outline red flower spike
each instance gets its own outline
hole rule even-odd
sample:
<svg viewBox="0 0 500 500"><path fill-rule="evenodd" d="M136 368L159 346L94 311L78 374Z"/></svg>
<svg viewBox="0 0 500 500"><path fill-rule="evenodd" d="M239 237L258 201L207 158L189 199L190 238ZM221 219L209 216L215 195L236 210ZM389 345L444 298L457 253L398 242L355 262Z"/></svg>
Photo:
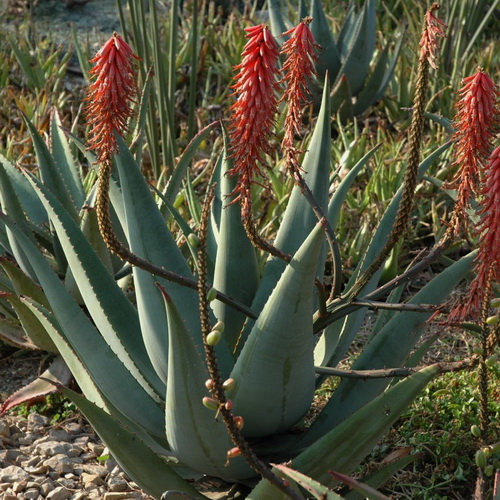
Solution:
<svg viewBox="0 0 500 500"><path fill-rule="evenodd" d="M139 60L129 45L115 32L90 62L95 64L89 75L95 80L89 87L85 112L87 122L91 127L89 149L94 149L100 162L110 158L112 154L117 152L117 143L114 133L122 135L126 130L128 120L133 114L131 104L135 102L137 92L133 59Z"/></svg>
<svg viewBox="0 0 500 500"><path fill-rule="evenodd" d="M314 64L318 57L319 45L315 42L314 37L309 27L312 17L306 17L300 24L281 35L291 37L283 44L281 52L287 57L283 67L284 74L283 81L287 87L282 98L288 105L288 110L284 125L285 133L282 146L285 151L293 149L294 134L300 134L300 127L303 105L308 102L310 95L308 84L316 73Z"/></svg>
<svg viewBox="0 0 500 500"><path fill-rule="evenodd" d="M453 178L445 187L458 189L456 205L459 213L463 214L469 203L471 196L479 194L482 168L486 163L491 150L491 141L494 136L498 122L499 114L496 104L496 100L499 93L494 83L485 72L478 70L475 74L463 80L463 86L459 93L460 98L457 104L457 112L455 118L455 123L457 147L454 163L458 168Z"/></svg>
<svg viewBox="0 0 500 500"><path fill-rule="evenodd" d="M233 201L241 200L243 215L248 209L248 204L250 200L250 189L256 175L263 176L261 166L265 165L264 155L272 152L273 148L270 142L277 104L277 92L278 86L277 82L279 47L266 25L253 26L246 29L248 41L242 53L242 62L234 68L238 72L235 78L236 82L233 88L238 99L231 107L232 115L229 128L230 142L230 154L234 161L234 166L227 174L231 176L238 175L238 184L232 194L237 196Z"/></svg>
<svg viewBox="0 0 500 500"><path fill-rule="evenodd" d="M475 261L476 276L471 285L468 302L457 307L450 313L449 320L454 321L461 321L469 316L476 317L480 312L483 301L490 298L485 296L489 281L496 283L500 282L500 145L492 152L484 174L484 183L481 191L482 197L479 212L481 219L478 229L480 236L478 254Z"/></svg>
<svg viewBox="0 0 500 500"><path fill-rule="evenodd" d="M445 23L439 19L434 15L434 11L439 9L440 5L437 3L433 3L425 15L425 25L419 45L420 45L420 53L419 60L421 61L427 59L432 68L437 69L436 59L438 48L438 38L442 38L446 36L445 31L447 27Z"/></svg>

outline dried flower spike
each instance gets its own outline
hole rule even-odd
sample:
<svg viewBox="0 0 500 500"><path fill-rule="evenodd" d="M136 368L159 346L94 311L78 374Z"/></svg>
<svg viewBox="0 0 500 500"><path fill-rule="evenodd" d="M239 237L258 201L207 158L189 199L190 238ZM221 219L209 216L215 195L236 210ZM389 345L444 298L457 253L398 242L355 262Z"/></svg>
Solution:
<svg viewBox="0 0 500 500"><path fill-rule="evenodd" d="M469 316L476 317L480 312L484 300L490 300L485 295L486 291L491 289L490 283L500 283L500 145L491 154L484 176L484 183L481 193L483 197L480 204L479 214L481 215L481 221L479 225L479 250L475 262L475 268L476 276L472 283L467 302L454 309L451 313L449 319L453 321L462 320Z"/></svg>
<svg viewBox="0 0 500 500"><path fill-rule="evenodd" d="M314 37L309 27L312 17L307 17L295 27L283 33L282 35L291 37L283 44L281 52L287 57L283 67L285 90L282 99L289 105L285 121L285 134L281 145L285 151L293 148L294 136L300 133L300 127L303 106L310 98L309 83L316 73L314 64L318 57L319 45L315 42Z"/></svg>
<svg viewBox="0 0 500 500"><path fill-rule="evenodd" d="M135 79L134 59L139 59L133 52L132 48L115 32L90 62L95 64L90 73L94 80L90 87L86 98L87 104L85 111L87 122L91 127L89 149L95 150L99 161L109 160L112 154L117 152L117 145L115 133L122 135L126 130L128 120L133 114L131 106L136 97L137 91Z"/></svg>
<svg viewBox="0 0 500 500"><path fill-rule="evenodd" d="M434 15L434 11L438 10L441 6L437 3L433 3L427 12L425 18L425 23L419 46L420 44L420 55L419 60L422 61L426 58L432 68L437 69L436 57L439 46L438 45L438 39L446 36L445 31L447 27L446 24Z"/></svg>
<svg viewBox="0 0 500 500"><path fill-rule="evenodd" d="M457 104L457 112L455 118L455 137L457 144L454 165L458 168L453 178L445 187L457 189L457 195L456 208L459 214L463 216L472 195L479 195L481 172L489 157L491 150L491 140L494 135L498 120L498 111L496 107L496 99L499 94L494 83L485 72L479 69L475 74L463 80L463 86L459 93L460 98ZM455 231L458 232L460 224L456 225Z"/></svg>
<svg viewBox="0 0 500 500"><path fill-rule="evenodd" d="M234 166L227 175L238 175L238 184L232 194L237 196L233 201L241 200L242 206L242 212L245 216L249 209L251 184L255 181L256 175L263 176L261 166L265 166L264 155L272 152L270 141L277 104L277 98L276 93L278 88L277 77L278 71L277 64L279 53L278 45L266 25L253 26L246 29L248 41L243 50L241 64L235 67L238 72L235 78L236 82L233 88L237 97L236 102L231 106L232 114L229 130L231 156L234 160Z"/></svg>

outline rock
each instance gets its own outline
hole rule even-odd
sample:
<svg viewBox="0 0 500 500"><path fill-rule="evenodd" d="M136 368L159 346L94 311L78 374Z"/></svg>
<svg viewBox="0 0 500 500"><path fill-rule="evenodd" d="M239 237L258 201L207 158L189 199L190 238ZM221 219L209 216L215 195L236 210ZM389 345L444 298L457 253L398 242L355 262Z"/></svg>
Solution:
<svg viewBox="0 0 500 500"><path fill-rule="evenodd" d="M6 422L0 421L0 437L10 437L10 431L9 424L8 426Z"/></svg>
<svg viewBox="0 0 500 500"><path fill-rule="evenodd" d="M126 481L118 476L112 476L107 480L108 487L111 492L122 492L127 490L128 489L128 485Z"/></svg>
<svg viewBox="0 0 500 500"><path fill-rule="evenodd" d="M51 429L49 432L49 437L50 437L56 441L63 441L67 442L73 439L73 435L72 437L66 430L62 429Z"/></svg>
<svg viewBox="0 0 500 500"><path fill-rule="evenodd" d="M24 494L24 498L27 499L38 499L39 495L39 490L35 488L29 488L25 490Z"/></svg>
<svg viewBox="0 0 500 500"><path fill-rule="evenodd" d="M47 499L52 500L66 500L70 498L71 494L69 490L63 486L59 486L61 487L57 487L50 492L46 497Z"/></svg>
<svg viewBox="0 0 500 500"><path fill-rule="evenodd" d="M14 482L12 485L12 491L15 493L19 493L25 490L26 489L27 481L21 481L19 482Z"/></svg>
<svg viewBox="0 0 500 500"><path fill-rule="evenodd" d="M0 450L0 461L7 463L14 464L18 456L22 455L20 451L16 449L8 449L6 450Z"/></svg>
<svg viewBox="0 0 500 500"><path fill-rule="evenodd" d="M29 474L20 467L12 465L0 470L0 482L4 482L13 483L19 481L28 480Z"/></svg>
<svg viewBox="0 0 500 500"><path fill-rule="evenodd" d="M86 472L90 474L94 474L99 476L103 478L104 477L108 474L108 471L106 467L99 465L88 464L84 464L83 468L85 472Z"/></svg>
<svg viewBox="0 0 500 500"><path fill-rule="evenodd" d="M61 453L54 456L43 461L43 465L47 467L51 470L59 475L62 475L66 473L72 472L74 464L79 462L82 463L78 457L72 458L65 455Z"/></svg>

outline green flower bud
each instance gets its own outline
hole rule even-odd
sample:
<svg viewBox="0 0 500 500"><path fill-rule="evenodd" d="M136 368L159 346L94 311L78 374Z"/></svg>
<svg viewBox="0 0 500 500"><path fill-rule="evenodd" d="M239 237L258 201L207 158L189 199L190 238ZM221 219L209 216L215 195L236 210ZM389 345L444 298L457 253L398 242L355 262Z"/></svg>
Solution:
<svg viewBox="0 0 500 500"><path fill-rule="evenodd" d="M486 319L486 324L490 326L496 325L496 324L500 322L500 316L496 315L492 316L491 316Z"/></svg>
<svg viewBox="0 0 500 500"><path fill-rule="evenodd" d="M231 392L234 388L235 384L235 380L232 378L230 378L225 381L224 381L222 386L225 391Z"/></svg>
<svg viewBox="0 0 500 500"><path fill-rule="evenodd" d="M490 303L491 307L496 308L500 308L500 298L493 298Z"/></svg>
<svg viewBox="0 0 500 500"><path fill-rule="evenodd" d="M474 348L473 346L472 352L477 355L482 355L483 353L483 349L481 347L475 346Z"/></svg>
<svg viewBox="0 0 500 500"><path fill-rule="evenodd" d="M486 458L489 459L491 457L492 453L492 448L489 446L485 447L482 450Z"/></svg>
<svg viewBox="0 0 500 500"><path fill-rule="evenodd" d="M213 330L217 330L223 333L225 328L224 322L220 321L217 321L217 322L213 328Z"/></svg>
<svg viewBox="0 0 500 500"><path fill-rule="evenodd" d="M478 437L480 437L481 433L481 432L480 428L476 425L472 425L470 429L471 432L473 436Z"/></svg>
<svg viewBox="0 0 500 500"><path fill-rule="evenodd" d="M208 390L210 390L212 389L214 385L214 381L212 379L208 379L207 381L206 379L205 385Z"/></svg>
<svg viewBox="0 0 500 500"><path fill-rule="evenodd" d="M204 406L213 411L217 411L219 407L218 403L212 398L208 397L204 397L202 400Z"/></svg>
<svg viewBox="0 0 500 500"><path fill-rule="evenodd" d="M215 346L218 344L222 337L222 333L218 330L213 330L207 335L206 340L207 344L211 346Z"/></svg>
<svg viewBox="0 0 500 500"><path fill-rule="evenodd" d="M482 469L486 466L487 460L487 458L483 450L478 450L475 455L475 461L477 466Z"/></svg>
<svg viewBox="0 0 500 500"><path fill-rule="evenodd" d="M199 244L199 240L198 236L194 233L190 233L187 238L189 243L193 248L197 248Z"/></svg>
<svg viewBox="0 0 500 500"><path fill-rule="evenodd" d="M491 368L497 364L498 362L498 356L497 354L493 354L486 359L486 365Z"/></svg>
<svg viewBox="0 0 500 500"><path fill-rule="evenodd" d="M493 465L491 464L490 464L485 467L484 472L486 476L491 477L493 475L494 469Z"/></svg>

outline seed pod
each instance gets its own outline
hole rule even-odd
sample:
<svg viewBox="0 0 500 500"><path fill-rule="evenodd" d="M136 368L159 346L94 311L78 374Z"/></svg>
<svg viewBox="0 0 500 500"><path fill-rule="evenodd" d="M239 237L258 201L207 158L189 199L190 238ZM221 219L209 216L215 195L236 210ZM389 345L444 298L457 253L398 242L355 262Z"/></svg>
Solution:
<svg viewBox="0 0 500 500"><path fill-rule="evenodd" d="M496 315L492 316L491 316L486 319L486 324L490 326L496 325L496 324L500 322L500 316Z"/></svg>
<svg viewBox="0 0 500 500"><path fill-rule="evenodd" d="M204 397L202 400L204 406L213 411L217 411L219 407L218 403L212 398L208 397Z"/></svg>
<svg viewBox="0 0 500 500"><path fill-rule="evenodd" d="M480 437L481 433L481 432L480 428L476 425L472 425L470 429L471 432L473 436L478 437Z"/></svg>
<svg viewBox="0 0 500 500"><path fill-rule="evenodd" d="M486 466L487 460L487 458L483 450L478 450L475 455L475 461L477 466L482 469Z"/></svg>
<svg viewBox="0 0 500 500"><path fill-rule="evenodd" d="M482 449L482 450L486 458L489 459L491 456L493 451L491 447L489 446L487 446Z"/></svg>
<svg viewBox="0 0 500 500"><path fill-rule="evenodd" d="M227 400L224 406L226 410L230 411L233 407L233 402L231 400Z"/></svg>
<svg viewBox="0 0 500 500"><path fill-rule="evenodd" d="M473 347L472 352L477 355L482 355L483 353L483 349L481 347L475 346L477 347Z"/></svg>
<svg viewBox="0 0 500 500"><path fill-rule="evenodd" d="M213 388L214 384L214 383L213 379L208 379L207 381L206 379L205 385L208 390L211 390Z"/></svg>
<svg viewBox="0 0 500 500"><path fill-rule="evenodd" d="M216 299L217 295L217 291L216 289L212 287L207 293L207 301L210 302L211 302Z"/></svg>
<svg viewBox="0 0 500 500"><path fill-rule="evenodd" d="M218 344L222 337L222 333L218 330L213 330L207 335L206 340L207 344L211 346L215 346Z"/></svg>
<svg viewBox="0 0 500 500"><path fill-rule="evenodd" d="M490 464L486 466L484 470L484 474L489 477L493 476L494 468L492 464Z"/></svg>

